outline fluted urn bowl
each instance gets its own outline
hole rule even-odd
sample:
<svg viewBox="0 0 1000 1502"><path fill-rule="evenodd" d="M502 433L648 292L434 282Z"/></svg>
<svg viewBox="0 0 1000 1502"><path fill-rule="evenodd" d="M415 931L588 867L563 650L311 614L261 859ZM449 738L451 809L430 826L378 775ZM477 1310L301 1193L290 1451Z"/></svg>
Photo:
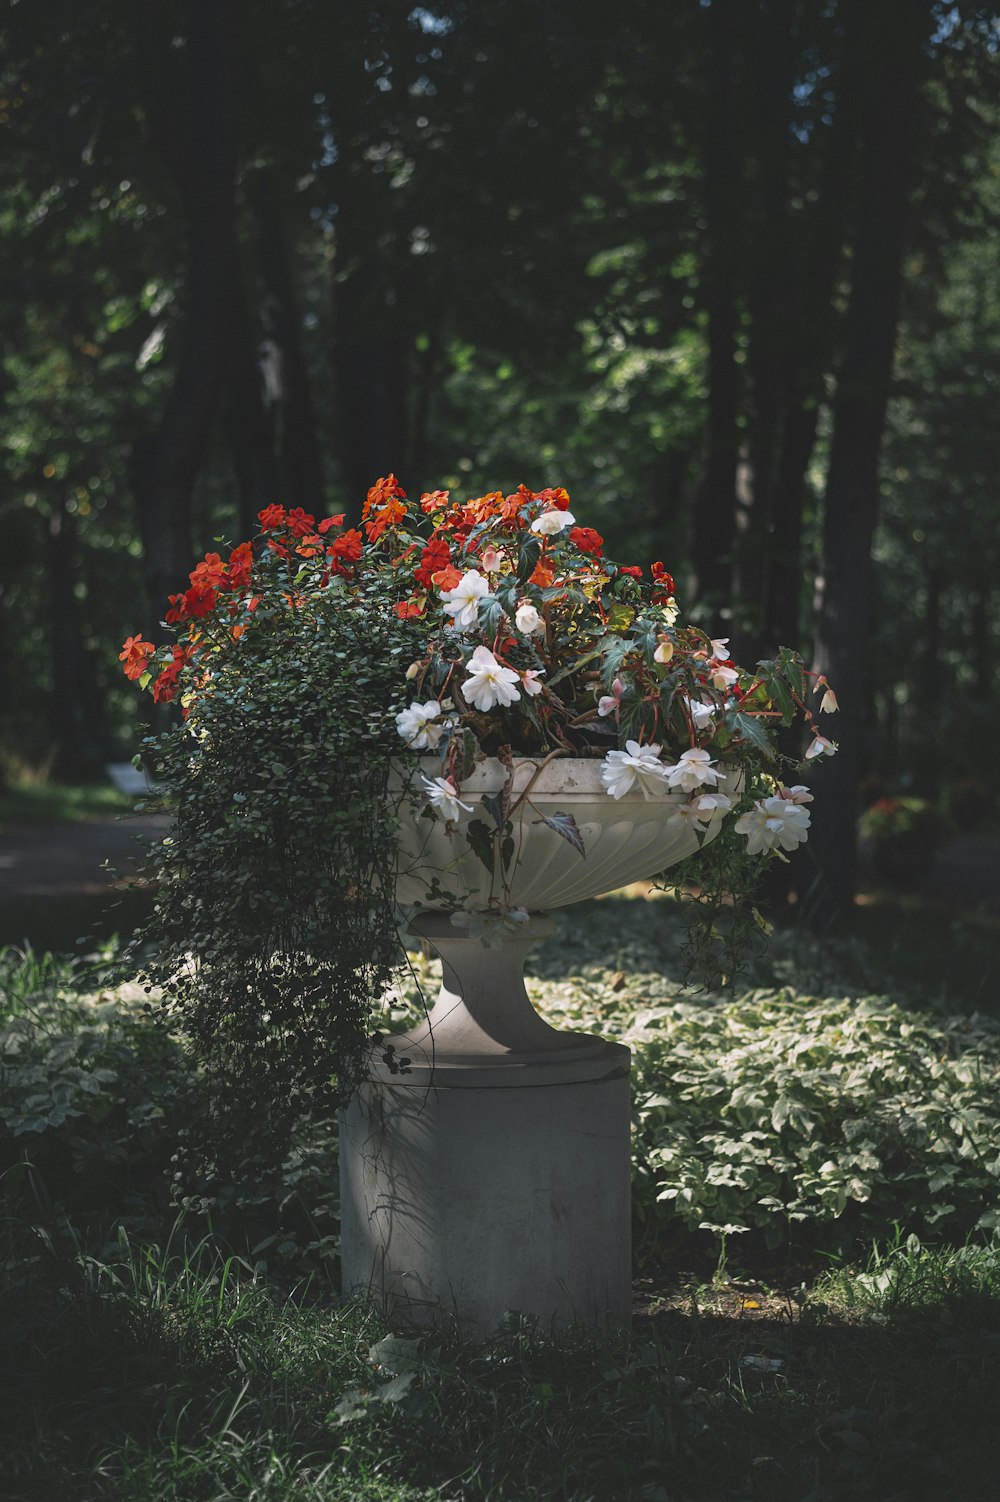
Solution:
<svg viewBox="0 0 1000 1502"><path fill-rule="evenodd" d="M513 802L527 789L527 796L512 815L515 845L511 870L489 873L470 847L465 833L470 821L478 817L493 829L493 818L481 801L500 792L509 774L499 759L483 760L461 784L461 800L473 807L456 825L420 816L426 797L419 778L400 810L400 861L396 897L403 906L487 905L491 899L535 912L570 905L656 874L694 854L703 842L687 822L671 818L667 796L635 786L619 800L610 797L601 779L600 759L560 758L542 766L542 759L516 758L514 765ZM582 839L584 855L542 820L560 813L572 814ZM422 758L421 772L430 777L442 775L440 758ZM700 827L704 841L713 838L721 826L721 814ZM734 799L740 785L737 773L718 785Z"/></svg>

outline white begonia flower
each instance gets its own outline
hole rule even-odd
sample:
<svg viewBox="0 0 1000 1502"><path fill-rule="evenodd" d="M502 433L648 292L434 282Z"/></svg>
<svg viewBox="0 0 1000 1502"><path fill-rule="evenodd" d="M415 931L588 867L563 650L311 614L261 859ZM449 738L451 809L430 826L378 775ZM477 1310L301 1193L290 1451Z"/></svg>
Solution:
<svg viewBox="0 0 1000 1502"><path fill-rule="evenodd" d="M646 799L651 795L664 795L668 787L665 780L668 767L659 759L661 747L656 744L642 746L634 740L628 740L625 751L615 750L608 753L601 767L601 776L608 794L616 799L620 799L637 783Z"/></svg>
<svg viewBox="0 0 1000 1502"><path fill-rule="evenodd" d="M808 760L824 754L832 756L837 753L837 745L822 735L817 734L805 753L805 759Z"/></svg>
<svg viewBox="0 0 1000 1502"><path fill-rule="evenodd" d="M674 597L670 596L660 608L661 615L667 626L673 626L678 618L679 612L679 608Z"/></svg>
<svg viewBox="0 0 1000 1502"><path fill-rule="evenodd" d="M456 627L461 630L469 629L478 623L478 600L491 592L488 582L477 569L471 569L464 574L458 584L451 590L443 591L441 596L446 613L452 616Z"/></svg>
<svg viewBox="0 0 1000 1502"><path fill-rule="evenodd" d="M674 654L674 647L672 642L666 637L661 637L653 655L656 662L663 664L669 663Z"/></svg>
<svg viewBox="0 0 1000 1502"><path fill-rule="evenodd" d="M727 794L716 791L711 793L704 794L695 800L698 818L706 822L732 809L732 800Z"/></svg>
<svg viewBox="0 0 1000 1502"><path fill-rule="evenodd" d="M712 684L717 690L724 690L737 681L738 677L737 671L720 663L712 663L709 667L709 673Z"/></svg>
<svg viewBox="0 0 1000 1502"><path fill-rule="evenodd" d="M528 601L522 601L517 608L515 616L515 623L517 630L523 634L528 635L538 632L545 632L545 621L534 605Z"/></svg>
<svg viewBox="0 0 1000 1502"><path fill-rule="evenodd" d="M808 787L804 785L795 785L791 787L780 786L778 790L779 795L783 800L800 805L814 801L814 796Z"/></svg>
<svg viewBox="0 0 1000 1502"><path fill-rule="evenodd" d="M713 724L713 718L716 706L709 702L701 700L688 700L683 701L691 717L695 730L699 731Z"/></svg>
<svg viewBox="0 0 1000 1502"><path fill-rule="evenodd" d="M521 672L520 676L522 688L527 696L532 697L541 694L543 686L539 680L544 673L543 669L535 670L528 669Z"/></svg>
<svg viewBox="0 0 1000 1502"><path fill-rule="evenodd" d="M481 565L486 574L491 574L499 571L504 557L494 546L489 545L484 550L481 556Z"/></svg>
<svg viewBox="0 0 1000 1502"><path fill-rule="evenodd" d="M669 786L687 793L694 792L704 786L711 788L716 786L725 773L716 770L708 751L695 748L683 752L676 764L666 769L666 775Z"/></svg>
<svg viewBox="0 0 1000 1502"><path fill-rule="evenodd" d="M469 938L479 938L484 947L491 949L500 949L508 938L518 937L524 926L530 923L530 914L523 906L506 909L471 908L452 913L450 920L452 926L465 930Z"/></svg>
<svg viewBox="0 0 1000 1502"><path fill-rule="evenodd" d="M446 727L442 724L436 723L442 712L441 704L437 701L429 701L422 704L414 702L406 709L397 714L395 722L397 731L410 748L416 750L433 750L437 746Z"/></svg>
<svg viewBox="0 0 1000 1502"><path fill-rule="evenodd" d="M432 779L422 775L422 780L427 791L427 802L440 812L449 820L458 821L462 810L472 813L473 805L460 801L457 789L452 778L437 777Z"/></svg>
<svg viewBox="0 0 1000 1502"><path fill-rule="evenodd" d="M419 673L423 664L419 661L414 661L407 669L405 676L406 681L412 681Z"/></svg>
<svg viewBox="0 0 1000 1502"><path fill-rule="evenodd" d="M543 536L554 536L566 529L575 525L576 520L574 515L568 510L551 509L545 512L534 520L531 524L530 531Z"/></svg>
<svg viewBox="0 0 1000 1502"><path fill-rule="evenodd" d="M520 681L520 674L500 664L492 652L483 645L475 649L466 667L468 674L462 686L462 694L478 711L487 712L496 705L508 706L520 700L520 694L516 686Z"/></svg>
<svg viewBox="0 0 1000 1502"><path fill-rule="evenodd" d="M736 831L747 836L747 853L752 855L778 847L787 851L793 850L807 839L811 815L804 806L773 796L759 801L735 822Z"/></svg>
<svg viewBox="0 0 1000 1502"><path fill-rule="evenodd" d="M689 800L682 796L671 795L668 801L668 810L665 817L665 822L675 827L700 832L702 817L699 813L697 803Z"/></svg>
<svg viewBox="0 0 1000 1502"><path fill-rule="evenodd" d="M837 697L833 689L827 686L820 704L820 713L833 713L838 711L839 707Z"/></svg>
<svg viewBox="0 0 1000 1502"><path fill-rule="evenodd" d="M625 691L625 686L620 679L615 678L612 683L612 694L600 697L598 704L598 713L601 718L613 713L617 718L620 707L621 699Z"/></svg>
<svg viewBox="0 0 1000 1502"><path fill-rule="evenodd" d="M729 638L720 638L711 640L712 657L721 661L730 660L731 654L728 648Z"/></svg>

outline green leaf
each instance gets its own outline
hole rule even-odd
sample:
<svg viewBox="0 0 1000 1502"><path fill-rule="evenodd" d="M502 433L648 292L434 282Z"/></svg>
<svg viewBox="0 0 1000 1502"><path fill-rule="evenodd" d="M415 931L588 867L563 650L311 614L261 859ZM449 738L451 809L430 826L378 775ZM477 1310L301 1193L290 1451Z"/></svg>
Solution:
<svg viewBox="0 0 1000 1502"><path fill-rule="evenodd" d="M770 736L763 722L757 716L731 711L726 716L726 723L736 736L759 752L768 760L774 760L775 753Z"/></svg>
<svg viewBox="0 0 1000 1502"><path fill-rule="evenodd" d="M495 851L494 842L494 834L482 820L474 819L470 823L466 831L467 840L473 852L482 863L489 874L493 876Z"/></svg>
<svg viewBox="0 0 1000 1502"><path fill-rule="evenodd" d="M481 597L478 602L478 612L480 625L485 633L489 636L494 636L499 630L504 613L501 603L495 595L488 594Z"/></svg>
<svg viewBox="0 0 1000 1502"><path fill-rule="evenodd" d="M494 794L484 794L481 799L481 807L487 811L493 819L498 831L502 831L506 821L505 800L502 792Z"/></svg>
<svg viewBox="0 0 1000 1502"><path fill-rule="evenodd" d="M565 840L585 859L586 853L584 842L578 826L572 813L558 812L551 815L543 817L533 822L544 824Z"/></svg>
<svg viewBox="0 0 1000 1502"><path fill-rule="evenodd" d="M541 540L536 536L529 534L521 539L516 572L518 581L522 584L526 582L534 570L541 555Z"/></svg>

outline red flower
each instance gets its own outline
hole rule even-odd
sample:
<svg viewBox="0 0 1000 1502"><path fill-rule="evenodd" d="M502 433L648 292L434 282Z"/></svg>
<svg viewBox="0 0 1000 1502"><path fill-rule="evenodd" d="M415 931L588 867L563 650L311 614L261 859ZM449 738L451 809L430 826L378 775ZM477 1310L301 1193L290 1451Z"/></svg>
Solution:
<svg viewBox="0 0 1000 1502"><path fill-rule="evenodd" d="M667 596L673 596L675 592L675 586L673 577L665 568L662 562L657 561L651 565L652 578L665 592Z"/></svg>
<svg viewBox="0 0 1000 1502"><path fill-rule="evenodd" d="M184 595L185 617L201 618L211 613L215 608L218 598L218 592L210 586L195 583Z"/></svg>
<svg viewBox="0 0 1000 1502"><path fill-rule="evenodd" d="M252 548L250 542L244 542L237 546L231 553L227 567L227 581L230 588L234 590L246 588L250 584L252 559Z"/></svg>
<svg viewBox="0 0 1000 1502"><path fill-rule="evenodd" d="M415 597L408 600L397 602L393 608L396 615L402 619L419 616L423 613L425 601L422 597Z"/></svg>
<svg viewBox="0 0 1000 1502"><path fill-rule="evenodd" d="M618 570L619 574L629 576L638 580L642 579L642 571L641 567L635 566L620 566Z"/></svg>
<svg viewBox="0 0 1000 1502"><path fill-rule="evenodd" d="M581 551L599 558L602 553L604 539L596 530L586 527L573 527L568 534L569 538L577 547Z"/></svg>
<svg viewBox="0 0 1000 1502"><path fill-rule="evenodd" d="M176 696L179 678L182 670L192 655L191 649L176 645L172 649L172 659L155 680L153 687L154 702L171 702Z"/></svg>
<svg viewBox="0 0 1000 1502"><path fill-rule="evenodd" d="M277 504L271 504L258 513L258 519L263 530L274 530L284 522L286 515L285 507Z"/></svg>
<svg viewBox="0 0 1000 1502"><path fill-rule="evenodd" d="M327 550L327 555L337 567L337 572L347 572L341 565L356 562L361 558L363 546L363 539L361 533L356 529L350 529L334 540Z"/></svg>
<svg viewBox="0 0 1000 1502"><path fill-rule="evenodd" d="M420 505L425 514L429 515L436 511L445 510L449 507L450 493L446 490L438 490L433 492L421 494Z"/></svg>
<svg viewBox="0 0 1000 1502"><path fill-rule="evenodd" d="M141 639L137 634L126 639L119 657L124 665L123 671L129 680L136 681L146 669L147 661L155 651L154 645Z"/></svg>
<svg viewBox="0 0 1000 1502"><path fill-rule="evenodd" d="M415 571L415 580L426 588L430 587L434 573L445 568L450 562L450 550L446 541L439 537L433 537L422 550L419 567Z"/></svg>
<svg viewBox="0 0 1000 1502"><path fill-rule="evenodd" d="M293 535L298 538L306 537L315 527L315 517L305 511L299 506L287 513L286 523Z"/></svg>
<svg viewBox="0 0 1000 1502"><path fill-rule="evenodd" d="M324 536L330 529L342 527L345 519L345 513L326 518L318 524L317 532Z"/></svg>

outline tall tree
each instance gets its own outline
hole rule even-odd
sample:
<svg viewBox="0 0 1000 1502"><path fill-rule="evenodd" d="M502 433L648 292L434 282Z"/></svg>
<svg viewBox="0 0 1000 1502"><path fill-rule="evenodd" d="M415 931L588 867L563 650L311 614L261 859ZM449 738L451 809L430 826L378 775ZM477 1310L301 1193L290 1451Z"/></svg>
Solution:
<svg viewBox="0 0 1000 1502"><path fill-rule="evenodd" d="M866 688L865 658L871 622L871 548L878 508L880 455L891 381L910 200L922 124L921 95L935 8L926 0L884 0L874 8L858 0L843 0L844 22L856 66L858 114L861 131L857 220L844 350L834 403L832 443L826 488L814 668L835 685L842 706L837 724L841 747L826 775L822 807L818 805L812 848L820 879L810 905L814 918L824 923L848 912L855 887L857 790L862 760L861 742Z"/></svg>

